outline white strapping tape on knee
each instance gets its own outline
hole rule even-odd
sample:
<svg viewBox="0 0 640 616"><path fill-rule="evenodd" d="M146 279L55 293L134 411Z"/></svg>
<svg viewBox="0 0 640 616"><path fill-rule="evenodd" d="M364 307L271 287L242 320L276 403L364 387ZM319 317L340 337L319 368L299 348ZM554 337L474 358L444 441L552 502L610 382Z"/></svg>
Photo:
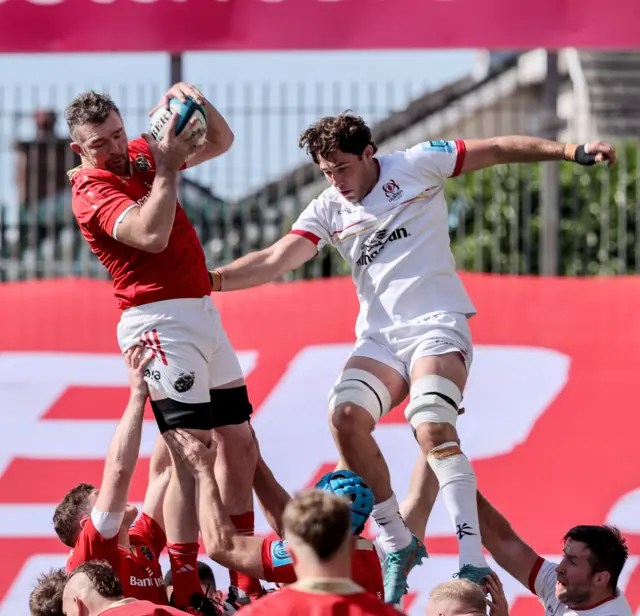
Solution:
<svg viewBox="0 0 640 616"><path fill-rule="evenodd" d="M369 412L376 422L391 409L391 395L382 381L368 371L357 369L347 369L341 375L339 380L329 394L330 409L334 409L343 404L350 403L360 406Z"/></svg>
<svg viewBox="0 0 640 616"><path fill-rule="evenodd" d="M458 408L462 399L462 395L459 389L451 380L435 375L426 375L418 379L412 384L410 394L411 399L405 410L405 416L415 430L421 423L449 423L455 427L458 416ZM441 396L445 396L454 402L454 407Z"/></svg>

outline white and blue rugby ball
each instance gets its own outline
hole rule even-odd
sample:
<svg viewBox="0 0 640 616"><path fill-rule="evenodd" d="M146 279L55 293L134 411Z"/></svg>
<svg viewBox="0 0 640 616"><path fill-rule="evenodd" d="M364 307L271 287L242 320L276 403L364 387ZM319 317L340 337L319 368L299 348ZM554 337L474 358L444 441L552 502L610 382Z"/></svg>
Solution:
<svg viewBox="0 0 640 616"><path fill-rule="evenodd" d="M169 109L162 107L156 110L152 115L149 122L149 134L160 142L165 136L170 119L175 114L180 115L176 128L176 134L180 134L192 119L197 120L194 128L194 132L200 131L201 136L198 140L199 145L203 143L206 137L207 125L207 117L205 108L190 97L187 97L187 101L184 103L177 98L172 98L169 103Z"/></svg>

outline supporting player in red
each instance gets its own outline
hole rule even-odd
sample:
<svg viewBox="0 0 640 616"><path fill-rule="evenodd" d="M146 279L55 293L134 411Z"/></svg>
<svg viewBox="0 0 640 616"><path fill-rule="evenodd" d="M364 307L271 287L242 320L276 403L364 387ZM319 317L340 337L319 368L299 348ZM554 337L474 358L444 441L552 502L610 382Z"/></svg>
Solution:
<svg viewBox="0 0 640 616"><path fill-rule="evenodd" d="M287 549L292 553L297 582L244 608L247 616L277 614L281 616L290 616L302 614L309 616L327 616L335 614L350 616L378 615L397 616L399 612L355 583L350 576L352 553L351 511L348 502L343 498L318 489L306 491L295 497L286 507L283 520Z"/></svg>
<svg viewBox="0 0 640 616"><path fill-rule="evenodd" d="M173 454L181 456L196 478L199 506L200 523L204 543L208 556L222 565L266 581L281 584L291 584L297 581L295 566L286 541L282 539L272 540L243 536L238 533L223 506L213 472L216 454L215 443L208 448L185 431L178 430L167 433L167 442ZM347 499L351 506L351 579L366 590L379 598L383 598L382 570L377 550L371 541L361 536L373 506L373 495L369 487L352 471L335 471L325 475L317 484L319 488ZM263 508L278 530L283 526L280 519L291 498L277 482L260 457L254 487Z"/></svg>

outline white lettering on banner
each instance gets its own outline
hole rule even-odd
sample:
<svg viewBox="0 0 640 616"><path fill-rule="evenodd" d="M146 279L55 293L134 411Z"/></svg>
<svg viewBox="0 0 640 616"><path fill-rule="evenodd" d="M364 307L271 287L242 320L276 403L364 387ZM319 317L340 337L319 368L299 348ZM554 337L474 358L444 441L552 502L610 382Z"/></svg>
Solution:
<svg viewBox="0 0 640 616"><path fill-rule="evenodd" d="M42 420L45 414L69 386L124 386L128 382L121 354L27 353L1 353L0 358L0 399L12 418L11 430L0 431L0 474L14 457L25 457L45 459L104 458L117 422L98 420ZM466 413L458 423L466 452L472 459L493 456L507 452L526 439L533 425L566 383L570 361L567 357L552 350L540 348L478 345L475 350L475 359L465 397ZM308 346L291 360L285 373L263 403L253 422L260 441L263 454L276 476L289 491L304 487L323 463L336 461L337 453L327 426L327 395L351 350L351 344ZM401 424L380 424L376 437L389 463L395 489L400 499L407 492L410 473L418 450L408 426ZM13 504L0 506L0 537L24 536L30 525L35 537L41 532L51 537L51 504ZM46 570L41 556L34 556L27 561L0 610L0 616L26 614L27 596L37 574ZM457 570L457 557L436 556L412 574L411 587L425 591ZM429 535L451 535L450 521L438 499L429 524ZM146 422L141 449L141 456L150 455L157 430L153 422ZM245 375L257 366L257 351L238 353ZM268 533L268 527L260 511L256 509L256 532ZM424 613L427 594L423 593L412 609L411 614ZM523 592L514 580L504 580L511 593Z"/></svg>
<svg viewBox="0 0 640 616"><path fill-rule="evenodd" d="M0 398L4 410L11 411L11 430L0 430L0 475L4 472L8 463L16 457L76 459L89 459L104 458L117 421L95 420L67 420L45 421L40 420L67 388L74 386L127 386L127 373L121 354L43 353L12 353L0 353ZM155 421L145 421L141 446L141 456L150 456L157 433ZM245 376L253 371L257 358L256 351L238 352L239 360Z"/></svg>

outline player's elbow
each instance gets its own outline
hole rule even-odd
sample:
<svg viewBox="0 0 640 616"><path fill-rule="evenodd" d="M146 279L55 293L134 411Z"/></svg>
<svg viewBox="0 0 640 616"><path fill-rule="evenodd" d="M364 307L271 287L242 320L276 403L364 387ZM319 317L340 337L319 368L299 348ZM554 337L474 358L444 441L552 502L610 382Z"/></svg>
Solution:
<svg viewBox="0 0 640 616"><path fill-rule="evenodd" d="M207 556L211 559L217 562L227 557L234 551L235 547L234 537L232 533L223 531L223 530L213 533L209 536L205 546Z"/></svg>
<svg viewBox="0 0 640 616"><path fill-rule="evenodd" d="M235 140L235 136L232 130L228 126L226 131L225 129L223 136L222 134L219 139L220 149L220 153L224 153L228 151L232 146Z"/></svg>
<svg viewBox="0 0 640 616"><path fill-rule="evenodd" d="M144 238L143 243L142 249L150 253L157 254L163 252L167 247L169 243L169 236L161 234L150 234Z"/></svg>

